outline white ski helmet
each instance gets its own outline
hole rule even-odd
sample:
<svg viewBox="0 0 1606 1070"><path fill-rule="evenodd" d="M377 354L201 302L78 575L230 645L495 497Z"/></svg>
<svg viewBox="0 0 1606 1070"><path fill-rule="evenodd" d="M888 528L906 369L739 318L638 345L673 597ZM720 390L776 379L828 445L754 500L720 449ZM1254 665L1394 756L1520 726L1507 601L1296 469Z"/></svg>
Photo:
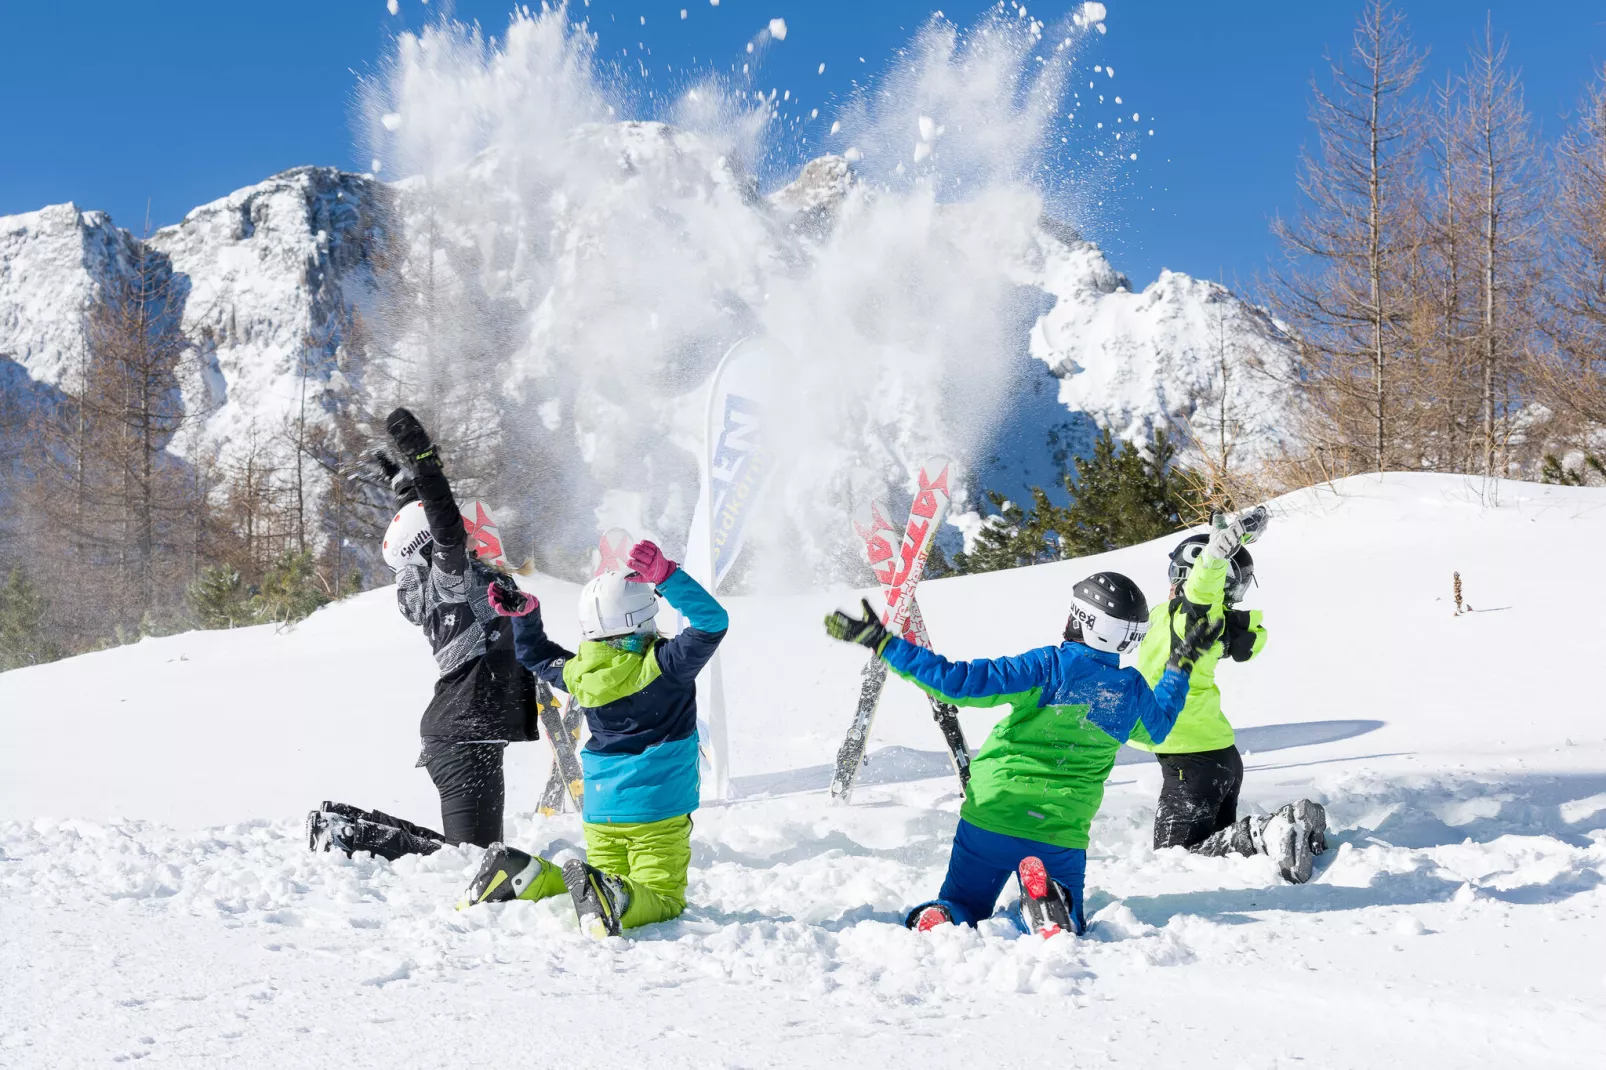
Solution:
<svg viewBox="0 0 1606 1070"><path fill-rule="evenodd" d="M1149 628L1149 609L1146 598L1134 582L1120 573L1102 572L1088 577L1075 585L1065 638L1070 641L1080 641L1098 650L1115 653L1126 652L1141 643Z"/></svg>
<svg viewBox="0 0 1606 1070"><path fill-rule="evenodd" d="M650 634L656 631L654 620L658 610L658 599L652 584L626 578L635 574L614 570L599 573L581 591L579 609L582 639L597 640L635 634Z"/></svg>
<svg viewBox="0 0 1606 1070"><path fill-rule="evenodd" d="M426 562L425 553L433 540L424 506L420 500L406 504L396 513L385 534L383 544L383 556L386 563L394 572L407 565L420 565Z"/></svg>
<svg viewBox="0 0 1606 1070"><path fill-rule="evenodd" d="M394 571L408 565L426 564L426 552L433 540L423 502L415 501L404 506L396 513L385 534L383 545L383 556L387 565ZM493 567L506 570L507 563L498 528L484 503L477 500L469 503L462 515L468 551Z"/></svg>

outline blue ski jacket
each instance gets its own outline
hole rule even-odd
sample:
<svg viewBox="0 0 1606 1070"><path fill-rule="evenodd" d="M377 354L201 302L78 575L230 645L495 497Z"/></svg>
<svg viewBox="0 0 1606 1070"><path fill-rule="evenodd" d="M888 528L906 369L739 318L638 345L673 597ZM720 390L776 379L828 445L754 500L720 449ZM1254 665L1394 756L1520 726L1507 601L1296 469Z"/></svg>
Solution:
<svg viewBox="0 0 1606 1070"><path fill-rule="evenodd" d="M1103 799L1104 786L1122 744L1140 722L1154 741L1166 739L1187 696L1188 676L1167 669L1153 691L1137 669L1120 667L1118 655L1069 641L1011 657L955 662L894 636L882 646L881 656L891 670L932 694L960 706L1010 706L1010 712L994 728L973 759L961 818L986 831L1076 849L1086 849L1091 823Z"/></svg>
<svg viewBox="0 0 1606 1070"><path fill-rule="evenodd" d="M514 644L520 663L555 687L571 693L585 715L591 736L581 754L585 785L583 819L592 823L646 823L684 815L698 808L700 788L695 678L713 655L728 629L728 616L722 606L683 570L677 568L656 591L685 616L688 626L670 640L654 638L640 650L607 641L583 641L576 655L550 639L545 633L539 610L514 620Z"/></svg>

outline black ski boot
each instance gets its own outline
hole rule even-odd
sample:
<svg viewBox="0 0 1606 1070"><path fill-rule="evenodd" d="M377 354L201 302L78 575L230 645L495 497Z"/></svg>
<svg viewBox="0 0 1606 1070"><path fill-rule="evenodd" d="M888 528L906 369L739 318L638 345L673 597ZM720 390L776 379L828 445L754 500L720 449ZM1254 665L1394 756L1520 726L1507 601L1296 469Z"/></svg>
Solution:
<svg viewBox="0 0 1606 1070"><path fill-rule="evenodd" d="M620 935L622 931L622 918L629 905L629 889L621 879L609 876L579 860L571 860L563 866L563 880L574 904L581 930L594 939Z"/></svg>
<svg viewBox="0 0 1606 1070"><path fill-rule="evenodd" d="M497 842L488 848L479 871L457 907L458 911L483 902L502 902L518 898L540 872L542 865L541 860L517 849Z"/></svg>
<svg viewBox="0 0 1606 1070"><path fill-rule="evenodd" d="M327 852L333 849L341 850L349 859L355 850L354 841L355 822L343 814L329 809L327 802L324 809L309 812L306 823L309 850L313 852Z"/></svg>
<svg viewBox="0 0 1606 1070"><path fill-rule="evenodd" d="M1267 819L1259 831L1260 849L1276 860L1283 879L1296 884L1306 883L1312 875L1315 855L1323 853L1326 848L1326 810L1319 804L1306 799L1282 807Z"/></svg>
<svg viewBox="0 0 1606 1070"><path fill-rule="evenodd" d="M1022 894L1021 899L1022 917L1029 931L1047 938L1063 931L1074 931L1069 905L1058 883L1050 879L1041 860L1034 856L1028 856L1019 863L1018 874Z"/></svg>

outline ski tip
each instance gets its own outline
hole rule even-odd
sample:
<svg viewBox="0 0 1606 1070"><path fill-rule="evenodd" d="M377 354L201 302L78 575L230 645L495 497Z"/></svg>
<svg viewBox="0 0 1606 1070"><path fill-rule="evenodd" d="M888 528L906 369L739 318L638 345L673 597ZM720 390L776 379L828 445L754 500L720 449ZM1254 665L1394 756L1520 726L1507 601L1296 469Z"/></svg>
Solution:
<svg viewBox="0 0 1606 1070"><path fill-rule="evenodd" d="M598 559L593 575L598 576L605 572L622 570L627 567L627 556L633 544L633 538L628 530L618 527L613 527L604 532L599 540Z"/></svg>

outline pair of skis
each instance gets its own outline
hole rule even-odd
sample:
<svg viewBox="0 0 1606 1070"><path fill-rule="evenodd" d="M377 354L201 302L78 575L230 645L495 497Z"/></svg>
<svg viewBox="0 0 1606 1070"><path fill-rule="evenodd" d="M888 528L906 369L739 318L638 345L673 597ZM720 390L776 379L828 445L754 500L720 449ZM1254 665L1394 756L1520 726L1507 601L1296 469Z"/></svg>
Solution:
<svg viewBox="0 0 1606 1070"><path fill-rule="evenodd" d="M550 775L538 805L538 811L544 816L553 816L562 810L566 797L578 813L583 805L583 772L577 753L583 717L578 704L570 700L560 700L550 686L538 677L536 681L539 724L553 752L553 762ZM628 570L628 556L632 543L630 533L615 527L604 533L600 541L598 562L592 577L610 570Z"/></svg>
<svg viewBox="0 0 1606 1070"><path fill-rule="evenodd" d="M895 531L889 519L890 510L886 501L878 496L858 506L853 519L856 533L864 541L866 557L882 588L886 606L882 614L883 624L894 634L925 648L931 645L915 593L937 534L946 517L950 503L950 462L943 456L929 458L918 471L918 488L899 548L893 551ZM887 674L886 662L873 655L862 671L860 696L851 726L837 754L831 790L832 799L847 803L865 759L870 733ZM968 783L970 758L955 706L930 697L933 716L940 729L961 785Z"/></svg>

